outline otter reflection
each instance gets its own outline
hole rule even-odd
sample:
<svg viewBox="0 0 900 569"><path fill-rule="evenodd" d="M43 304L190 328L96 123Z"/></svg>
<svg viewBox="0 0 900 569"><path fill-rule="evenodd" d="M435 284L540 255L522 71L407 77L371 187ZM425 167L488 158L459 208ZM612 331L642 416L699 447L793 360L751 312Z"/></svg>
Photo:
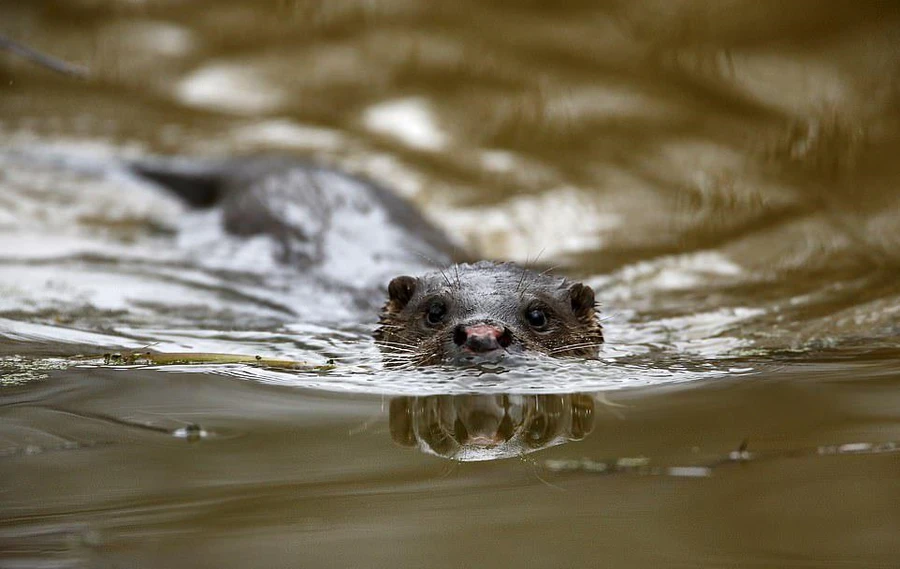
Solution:
<svg viewBox="0 0 900 569"><path fill-rule="evenodd" d="M392 400L390 406L390 429L393 440L402 446L417 447L423 452L461 461L484 461L519 456L541 449L584 438L593 428L594 400L588 393L568 394L515 395L505 394L443 395L419 397L399 397Z"/></svg>

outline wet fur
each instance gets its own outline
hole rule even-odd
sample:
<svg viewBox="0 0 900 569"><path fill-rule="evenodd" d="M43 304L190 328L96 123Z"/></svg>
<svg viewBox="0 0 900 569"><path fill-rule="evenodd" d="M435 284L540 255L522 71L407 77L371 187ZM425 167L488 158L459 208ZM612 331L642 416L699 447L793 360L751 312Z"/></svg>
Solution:
<svg viewBox="0 0 900 569"><path fill-rule="evenodd" d="M512 333L513 342L507 351L511 353L537 353L555 357L596 358L603 340L598 308L591 287L560 277L536 273L512 263L496 263L484 261L474 264L461 264L417 278L400 276L389 284L389 298L383 307L374 336L387 365L429 365L453 361L462 354L452 340L456 325L477 322L489 322L501 324ZM451 313L441 325L428 325L425 320L426 309L436 298L449 304ZM543 334L533 330L523 318L523 313L531 306L540 306L548 316L548 328Z"/></svg>

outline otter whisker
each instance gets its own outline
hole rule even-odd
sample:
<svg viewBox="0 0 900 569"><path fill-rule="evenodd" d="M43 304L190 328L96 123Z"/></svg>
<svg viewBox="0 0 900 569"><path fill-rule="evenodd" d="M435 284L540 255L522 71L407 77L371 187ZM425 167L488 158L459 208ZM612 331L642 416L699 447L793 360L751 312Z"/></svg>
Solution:
<svg viewBox="0 0 900 569"><path fill-rule="evenodd" d="M518 292L525 279L527 272L526 270L522 270L521 275L521 277L518 282L514 292ZM526 263L527 265L527 260Z"/></svg>
<svg viewBox="0 0 900 569"><path fill-rule="evenodd" d="M418 351L414 349L398 347L388 346L389 350L388 349L389 353L399 353L416 354Z"/></svg>
<svg viewBox="0 0 900 569"><path fill-rule="evenodd" d="M527 255L522 272L522 277L517 285L515 292L519 292L519 290L530 270L533 265L536 264L547 248L545 247L540 250L535 258L531 260L529 260ZM523 289L520 295L520 301L528 290L528 285ZM537 276L542 276L546 273L541 273Z"/></svg>
<svg viewBox="0 0 900 569"><path fill-rule="evenodd" d="M547 353L552 355L552 354L586 348L596 348L603 344L603 342L586 342L582 343L570 344L555 348L548 351Z"/></svg>
<svg viewBox="0 0 900 569"><path fill-rule="evenodd" d="M549 351L553 352L571 349L586 347L594 347L599 346L604 342L600 341L587 341L581 342L567 344L554 348Z"/></svg>
<svg viewBox="0 0 900 569"><path fill-rule="evenodd" d="M417 347L416 345L411 343L405 342L401 340L379 340L378 343L382 345L391 345L400 346L413 347Z"/></svg>
<svg viewBox="0 0 900 569"><path fill-rule="evenodd" d="M451 460L447 466L444 471L439 477L439 479L444 479L453 474L459 471L459 468L462 463L461 461Z"/></svg>
<svg viewBox="0 0 900 569"><path fill-rule="evenodd" d="M410 359L397 366L391 365L395 371L406 371L418 368L426 362L419 360L414 359Z"/></svg>
<svg viewBox="0 0 900 569"><path fill-rule="evenodd" d="M416 350L419 348L414 344L403 342L384 340L377 342L381 345L392 347L407 348Z"/></svg>
<svg viewBox="0 0 900 569"><path fill-rule="evenodd" d="M398 352L388 352L382 354L382 360L404 361L408 361L419 355L412 352L396 353Z"/></svg>
<svg viewBox="0 0 900 569"><path fill-rule="evenodd" d="M444 273L443 269L439 268L438 269L438 270L442 277L443 277L449 288L453 288L452 282L450 280L448 276Z"/></svg>
<svg viewBox="0 0 900 569"><path fill-rule="evenodd" d="M404 342L400 340L378 340L378 343L384 346L400 346L408 348L418 348L417 344L413 344L408 342Z"/></svg>
<svg viewBox="0 0 900 569"><path fill-rule="evenodd" d="M529 261L526 256L525 268L529 269L533 266L536 265L543 254L546 250L546 246L541 248L541 249L533 260Z"/></svg>
<svg viewBox="0 0 900 569"><path fill-rule="evenodd" d="M404 362L409 361L417 357L417 354L409 353L404 354L382 354L382 359L385 361L389 361Z"/></svg>
<svg viewBox="0 0 900 569"><path fill-rule="evenodd" d="M382 363L386 366L397 370L408 369L416 367L417 363L415 360L409 359L404 360L386 360Z"/></svg>
<svg viewBox="0 0 900 569"><path fill-rule="evenodd" d="M392 349L382 353L384 357L394 357L392 358L403 357L407 358L411 355L416 355L417 353L416 351L407 349L400 349L396 350Z"/></svg>
<svg viewBox="0 0 900 569"><path fill-rule="evenodd" d="M419 251L410 251L415 255L419 257L425 261L430 265L434 266L438 266L439 264L435 259Z"/></svg>
<svg viewBox="0 0 900 569"><path fill-rule="evenodd" d="M383 327L380 329L385 331L389 330L399 330L403 331L408 330L402 326L392 325L388 327Z"/></svg>
<svg viewBox="0 0 900 569"><path fill-rule="evenodd" d="M412 367L415 365L415 360L386 360L382 362L383 366L388 367L394 369L402 369Z"/></svg>
<svg viewBox="0 0 900 569"><path fill-rule="evenodd" d="M383 324L384 325L380 325L379 329L396 329L403 330L407 329L402 326L395 325Z"/></svg>
<svg viewBox="0 0 900 569"><path fill-rule="evenodd" d="M524 278L529 272L523 272L523 277L522 282L524 282L525 286L522 290L519 295L519 300L520 302L524 299L526 294L529 290L530 286L534 283L536 278L538 278L534 272L530 274L535 275L535 279L529 281Z"/></svg>
<svg viewBox="0 0 900 569"><path fill-rule="evenodd" d="M411 361L418 356L415 354L409 353L407 354L392 354L394 355L387 354L383 354L382 360L386 361L403 362Z"/></svg>
<svg viewBox="0 0 900 569"><path fill-rule="evenodd" d="M526 456L524 450L518 457L520 461L531 466L532 468L532 473L536 479L548 487L556 490L565 492L565 489L546 480L539 473L540 464L532 457Z"/></svg>
<svg viewBox="0 0 900 569"><path fill-rule="evenodd" d="M561 352L588 347L592 347L600 345L594 342L584 342L582 343L575 343L558 346L549 350L548 353L552 354Z"/></svg>
<svg viewBox="0 0 900 569"><path fill-rule="evenodd" d="M389 353L391 352L382 354L382 359L385 360L408 361L418 354L415 354L410 352L404 353Z"/></svg>
<svg viewBox="0 0 900 569"><path fill-rule="evenodd" d="M392 358L390 355L382 358L384 362L396 362L403 363L411 361L416 357L414 354L408 354L406 355L394 355Z"/></svg>

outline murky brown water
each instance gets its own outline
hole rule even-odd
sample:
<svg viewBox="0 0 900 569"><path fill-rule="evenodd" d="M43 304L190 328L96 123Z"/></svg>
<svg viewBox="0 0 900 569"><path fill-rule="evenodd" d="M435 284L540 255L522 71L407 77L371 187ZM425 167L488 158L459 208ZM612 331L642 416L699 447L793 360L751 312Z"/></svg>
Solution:
<svg viewBox="0 0 900 569"><path fill-rule="evenodd" d="M0 33L90 68L89 80L65 78L0 52L0 567L813 567L899 567L900 554L900 345L900 10L890 2L619 2L589 3L483 2L67 0L0 3ZM267 151L296 154L380 181L417 203L464 245L490 258L533 261L588 280L604 303L608 344L599 363L563 362L504 370L383 371L369 337L376 316L369 308L270 261L264 245L231 240L216 231L216 220L114 170L118 160L149 155L233 156ZM71 358L146 347L172 352L218 352L336 363L334 370L309 373L243 365L146 367Z"/></svg>

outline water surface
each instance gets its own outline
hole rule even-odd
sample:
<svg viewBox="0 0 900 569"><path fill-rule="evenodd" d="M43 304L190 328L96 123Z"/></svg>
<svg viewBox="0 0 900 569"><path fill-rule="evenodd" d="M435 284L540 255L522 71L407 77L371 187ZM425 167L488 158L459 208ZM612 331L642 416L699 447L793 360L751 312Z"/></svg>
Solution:
<svg viewBox="0 0 900 569"><path fill-rule="evenodd" d="M201 2L65 1L0 4L0 32L91 70L88 79L75 81L0 53L0 565L11 567L346 567L350 566L897 567L900 527L897 474L900 463L900 285L900 111L900 14L888 3L577 3L565 6L506 2ZM217 211L193 212L160 189L126 175L116 163L153 155L217 158L266 152L291 154L378 181L416 203L467 250L555 270L593 285L602 304L607 342L599 361L530 362L511 368L385 371L370 338L386 277L421 266L386 266L364 274L351 259L333 265L323 281L273 261L270 241L235 239L221 232ZM245 364L177 366L128 365L102 356L148 349L165 352L215 352L334 365L303 372Z"/></svg>

